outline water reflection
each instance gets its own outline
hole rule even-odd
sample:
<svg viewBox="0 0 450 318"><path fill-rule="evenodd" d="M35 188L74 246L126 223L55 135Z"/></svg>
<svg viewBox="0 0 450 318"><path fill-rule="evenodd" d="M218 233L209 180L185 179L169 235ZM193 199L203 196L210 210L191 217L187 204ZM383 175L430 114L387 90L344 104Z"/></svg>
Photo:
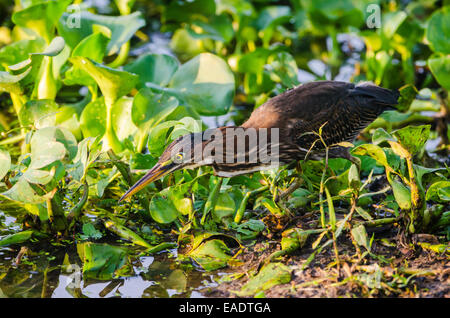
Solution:
<svg viewBox="0 0 450 318"><path fill-rule="evenodd" d="M2 249L0 257L0 297L29 298L51 297L56 298L97 298L128 297L135 298L202 297L202 290L216 285L213 280L214 276L209 274L205 276L203 272L192 268L187 270L177 263L174 258L169 257L167 253L154 256L143 256L133 265L135 275L130 277L122 277L105 281L93 280L94 279L84 280L82 276L82 265L75 249L58 248L56 251L54 247L51 255L43 250L37 250L29 249L28 256L24 256L19 264L15 264L15 259L18 251L14 249Z"/></svg>

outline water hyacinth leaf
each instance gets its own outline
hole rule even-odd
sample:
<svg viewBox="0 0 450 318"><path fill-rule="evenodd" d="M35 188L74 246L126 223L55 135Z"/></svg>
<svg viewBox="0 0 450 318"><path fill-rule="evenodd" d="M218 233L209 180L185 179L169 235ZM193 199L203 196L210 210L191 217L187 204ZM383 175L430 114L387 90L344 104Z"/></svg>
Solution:
<svg viewBox="0 0 450 318"><path fill-rule="evenodd" d="M212 212L213 219L217 222L222 222L226 221L227 218L231 218L234 214L236 209L236 206L234 201L232 197L227 193L220 193L218 196L217 201L214 208Z"/></svg>
<svg viewBox="0 0 450 318"><path fill-rule="evenodd" d="M121 141L128 138L128 137L132 136L137 132L138 128L133 124L131 115L132 111L132 106L135 99L128 97L124 96L117 101L113 106L112 111L112 120L113 128L117 135L117 136Z"/></svg>
<svg viewBox="0 0 450 318"><path fill-rule="evenodd" d="M230 259L231 257L229 248L222 240L218 239L211 239L203 242L198 246L190 251L188 255L204 269L207 271L210 271L225 267Z"/></svg>
<svg viewBox="0 0 450 318"><path fill-rule="evenodd" d="M448 34L450 34L450 6L445 6L438 10L433 13L428 22L428 26L426 30L426 37L429 43L432 50L436 52L441 52L446 54L450 54L450 44L448 40Z"/></svg>
<svg viewBox="0 0 450 318"><path fill-rule="evenodd" d="M32 137L30 142L31 148L31 152L35 151L39 151L38 148L43 148L42 144L49 142L60 142L67 151L68 155L68 161L72 160L76 155L78 151L77 142L75 138L72 133L68 130L62 127L45 127L35 132Z"/></svg>
<svg viewBox="0 0 450 318"><path fill-rule="evenodd" d="M24 178L20 178L10 189L0 194L11 200L16 201L21 203L36 204L43 203L53 195L52 192L41 196L36 192Z"/></svg>
<svg viewBox="0 0 450 318"><path fill-rule="evenodd" d="M369 156L377 161L380 165L387 166L388 166L388 164L385 152L379 146L371 144L362 144L352 150L352 154L356 155L365 156Z"/></svg>
<svg viewBox="0 0 450 318"><path fill-rule="evenodd" d="M395 140L391 135L382 128L378 128L373 132L372 137L372 142L373 144L378 145L384 142L386 142L390 140L393 141Z"/></svg>
<svg viewBox="0 0 450 318"><path fill-rule="evenodd" d="M80 127L82 131L84 137L91 137L104 136L106 129L106 107L103 96L87 104L80 117Z"/></svg>
<svg viewBox="0 0 450 318"><path fill-rule="evenodd" d="M131 115L133 123L141 129L147 129L155 126L170 114L178 105L178 101L176 98L165 93L160 94L158 93L154 93L150 88L142 88L134 98L133 102Z"/></svg>
<svg viewBox="0 0 450 318"><path fill-rule="evenodd" d="M177 21L185 23L188 21L190 21L199 15L206 17L213 16L216 11L216 5L214 0L192 0L194 1L172 2L171 1L170 5L166 6L163 12L162 17L164 21Z"/></svg>
<svg viewBox="0 0 450 318"><path fill-rule="evenodd" d="M425 198L426 200L441 201L446 202L450 201L449 192L450 194L450 181L440 181L433 183L428 189Z"/></svg>
<svg viewBox="0 0 450 318"><path fill-rule="evenodd" d="M24 231L12 234L5 237L0 240L0 247L6 246L14 244L20 244L25 242L32 238L34 231L32 230L27 230L25 231Z"/></svg>
<svg viewBox="0 0 450 318"><path fill-rule="evenodd" d="M50 182L53 178L55 174L55 168L53 168L49 171L30 168L24 172L23 177L24 179L30 183L36 184L40 184L44 185Z"/></svg>
<svg viewBox="0 0 450 318"><path fill-rule="evenodd" d="M428 65L433 75L438 83L444 88L448 91L450 91L450 59L449 55L443 55L441 56L437 55L433 55L428 61Z"/></svg>
<svg viewBox="0 0 450 318"><path fill-rule="evenodd" d="M293 56L286 52L280 52L275 55L273 60L270 64L271 78L277 82L281 82L284 86L289 87L293 87L299 84L298 79L298 69L297 65Z"/></svg>
<svg viewBox="0 0 450 318"><path fill-rule="evenodd" d="M136 85L138 81L138 76L128 72L110 68L87 58L77 56L69 59L75 65L86 72L93 77L99 86L105 98L105 105L111 105L121 97L129 93Z"/></svg>
<svg viewBox="0 0 450 318"><path fill-rule="evenodd" d="M362 246L367 249L366 250L370 251L370 248L368 236L365 228L364 225L359 225L352 228L351 233L351 234L353 238L359 246Z"/></svg>
<svg viewBox="0 0 450 318"><path fill-rule="evenodd" d="M31 163L30 168L38 169L46 166L58 160L63 160L66 154L66 150L63 144L59 142L47 141L43 141L45 142L40 143L39 147L33 147L31 151Z"/></svg>
<svg viewBox="0 0 450 318"><path fill-rule="evenodd" d="M389 180L389 182L392 188L395 199L397 203L402 210L407 210L411 209L411 193L410 189L405 186L402 182L395 179L391 179L393 180Z"/></svg>
<svg viewBox="0 0 450 318"><path fill-rule="evenodd" d="M293 208L297 208L306 206L311 200L310 196L311 192L305 189L301 188L300 189L296 189L291 195L288 202L291 207Z"/></svg>
<svg viewBox="0 0 450 318"><path fill-rule="evenodd" d="M291 18L291 10L289 6L268 6L263 9L259 14L258 18L256 22L257 27L261 30L264 30L268 28L272 28L276 25L286 22Z"/></svg>
<svg viewBox="0 0 450 318"><path fill-rule="evenodd" d="M399 89L400 96L398 102L397 106L396 104L396 109L401 112L406 112L410 107L412 103L415 99L418 93L418 92L415 86L411 84L407 84Z"/></svg>
<svg viewBox="0 0 450 318"><path fill-rule="evenodd" d="M12 16L12 20L16 25L33 30L37 35L43 37L49 44L52 37L57 23L59 19L63 14L67 7L73 0L60 0L58 1L52 1L36 3L22 10L15 12Z"/></svg>
<svg viewBox="0 0 450 318"><path fill-rule="evenodd" d="M146 54L141 56L134 61L124 66L124 69L129 72L139 75L139 88L145 87L145 83L153 83L163 87L167 85L178 68L179 64L175 58L168 55L162 54Z"/></svg>
<svg viewBox="0 0 450 318"><path fill-rule="evenodd" d="M142 246L147 248L149 249L154 247L148 243L136 233L114 220L106 220L104 223L105 227L109 230L118 235L122 238L131 242L134 244Z"/></svg>
<svg viewBox="0 0 450 318"><path fill-rule="evenodd" d="M21 86L20 86L19 82L29 74L31 70L31 67L25 70L25 71L18 75L13 75L7 72L1 71L0 72L0 92L4 92L17 94L21 94L22 92Z"/></svg>
<svg viewBox="0 0 450 318"><path fill-rule="evenodd" d="M85 278L89 278L101 280L108 280L114 278L116 272L126 264L128 260L126 250L122 248L105 244L98 244L88 242L90 243L83 243L83 275Z"/></svg>
<svg viewBox="0 0 450 318"><path fill-rule="evenodd" d="M35 39L26 39L17 41L5 46L0 49L0 65L14 65L29 58L31 53L40 52L44 50L46 46L45 40L39 37Z"/></svg>
<svg viewBox="0 0 450 318"><path fill-rule="evenodd" d="M52 100L30 100L24 104L20 110L18 115L20 121L23 126L29 126L33 125L38 129L50 126L55 126L56 118L56 114L58 110L59 106Z"/></svg>
<svg viewBox="0 0 450 318"><path fill-rule="evenodd" d="M192 26L196 26L192 29L188 29L189 34L194 38L199 39L208 38L210 39L227 43L232 40L234 35L234 31L232 26L232 22L229 17L225 14L219 15L213 15L207 23L201 20L196 20L192 22Z"/></svg>
<svg viewBox="0 0 450 318"><path fill-rule="evenodd" d="M237 235L238 239L243 240L252 239L254 238L261 232L265 229L265 223L260 220L254 220L252 219L238 225L235 229L238 234Z"/></svg>
<svg viewBox="0 0 450 318"><path fill-rule="evenodd" d="M430 131L430 125L423 125L419 126L408 126L398 130L394 132L394 136L398 138L399 142L409 153L413 155L419 152L425 144L429 137Z"/></svg>
<svg viewBox="0 0 450 318"><path fill-rule="evenodd" d="M394 141L389 141L391 148L394 153L402 158L407 158L411 156L410 152L406 149L399 143Z"/></svg>
<svg viewBox="0 0 450 318"><path fill-rule="evenodd" d="M277 285L289 283L291 279L291 274L292 270L287 266L281 263L270 263L265 265L256 276L250 278L240 291L234 292L240 297L252 296L259 292L269 289Z"/></svg>
<svg viewBox="0 0 450 318"><path fill-rule="evenodd" d="M101 232L96 229L92 223L84 223L82 227L82 230L83 234L80 234L80 238L85 240L90 239L96 240L101 238L103 236Z"/></svg>
<svg viewBox="0 0 450 318"><path fill-rule="evenodd" d="M170 223L177 219L178 215L178 211L171 201L157 194L151 200L149 208L151 216L155 221L159 223L166 224Z"/></svg>
<svg viewBox="0 0 450 318"><path fill-rule="evenodd" d="M9 152L5 150L1 149L0 150L0 180L7 174L10 169L11 165L11 158Z"/></svg>
<svg viewBox="0 0 450 318"><path fill-rule="evenodd" d="M74 48L72 53L72 57L76 56L80 56L88 58L98 63L101 63L106 53L106 49L109 39L109 38L102 33L98 32L92 34L85 38ZM65 76L64 83L67 85L92 85L96 83L91 76L76 66L72 66L69 70L66 71Z"/></svg>
<svg viewBox="0 0 450 318"><path fill-rule="evenodd" d="M210 53L202 53L181 66L174 75L169 85L171 89L170 92L190 106L194 108L199 114L207 116L214 116L223 115L227 113L233 101L235 84L234 76L226 62L220 58Z"/></svg>
<svg viewBox="0 0 450 318"><path fill-rule="evenodd" d="M93 27L95 25L100 25L108 28L111 32L111 38L107 47L107 55L111 55L117 53L124 44L129 41L136 31L145 25L145 21L139 11L128 15L116 16L109 16L99 15L86 11L81 11L79 14L79 23L78 27L73 27L74 21L71 20L70 13L64 13L57 26L59 34L65 38L68 45L73 48L77 46L84 38L90 35L94 32Z"/></svg>

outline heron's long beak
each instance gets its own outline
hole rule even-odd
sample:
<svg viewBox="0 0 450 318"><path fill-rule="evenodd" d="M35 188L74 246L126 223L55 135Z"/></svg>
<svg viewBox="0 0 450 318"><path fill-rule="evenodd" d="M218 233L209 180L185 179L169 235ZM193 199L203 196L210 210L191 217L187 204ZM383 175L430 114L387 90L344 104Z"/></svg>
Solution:
<svg viewBox="0 0 450 318"><path fill-rule="evenodd" d="M158 163L149 171L138 181L120 198L119 202L131 196L145 187L146 185L159 179L171 172L173 167L172 164L160 164Z"/></svg>

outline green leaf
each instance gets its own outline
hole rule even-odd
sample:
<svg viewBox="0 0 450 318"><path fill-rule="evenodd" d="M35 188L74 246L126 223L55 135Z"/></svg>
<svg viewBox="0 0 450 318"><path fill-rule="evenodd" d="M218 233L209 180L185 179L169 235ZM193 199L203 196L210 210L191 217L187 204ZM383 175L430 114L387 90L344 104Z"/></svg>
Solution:
<svg viewBox="0 0 450 318"><path fill-rule="evenodd" d="M74 48L72 53L72 57L77 56L88 58L98 63L101 63L106 53L107 44L110 39L103 34L98 32L99 33L94 33L85 38ZM64 84L69 85L83 85L87 86L95 84L95 82L91 76L76 66L72 66L65 74Z"/></svg>
<svg viewBox="0 0 450 318"><path fill-rule="evenodd" d="M81 115L80 120L80 126L84 137L91 137L104 136L106 129L106 107L103 96L87 104Z"/></svg>
<svg viewBox="0 0 450 318"><path fill-rule="evenodd" d="M376 145L378 145L384 142L386 142L390 140L392 141L396 140L393 137L382 128L378 128L373 132L372 137L372 143Z"/></svg>
<svg viewBox="0 0 450 318"><path fill-rule="evenodd" d="M87 58L77 56L69 59L75 65L92 76L99 86L105 98L105 105L111 105L121 97L127 94L135 87L138 82L138 76L128 72L110 68L106 66L99 64L94 61Z"/></svg>
<svg viewBox="0 0 450 318"><path fill-rule="evenodd" d="M164 197L160 194L156 194L151 200L149 208L151 216L156 222L164 224L170 223L177 219L179 213L171 201Z"/></svg>
<svg viewBox="0 0 450 318"><path fill-rule="evenodd" d="M448 35L450 34L450 6L445 6L440 9L435 11L431 16L428 22L428 26L426 30L426 37L429 43L432 50L436 52L441 52L446 54L450 54L450 43L448 39Z"/></svg>
<svg viewBox="0 0 450 318"><path fill-rule="evenodd" d="M410 189L405 186L402 182L395 180L397 179L391 179L393 180L389 180L389 182L392 188L395 199L397 203L402 210L407 210L411 209L411 193Z"/></svg>
<svg viewBox="0 0 450 318"><path fill-rule="evenodd" d="M47 194L42 196L37 193L29 184L24 178L20 178L14 185L14 186L7 191L0 194L11 200L16 201L22 203L36 204L43 203L53 195L52 193Z"/></svg>
<svg viewBox="0 0 450 318"><path fill-rule="evenodd" d="M219 15L213 15L207 23L201 20L196 20L191 23L195 26L195 31L192 29L188 29L189 34L194 38L199 39L207 38L222 42L227 43L232 40L234 35L234 31L232 26L232 22L229 17L225 14ZM196 32L197 30L200 31L202 32Z"/></svg>
<svg viewBox="0 0 450 318"><path fill-rule="evenodd" d="M450 189L450 181L440 181L433 183L428 189L425 197L426 201L430 200L437 201L441 201L446 202L450 201L450 195L449 197Z"/></svg>
<svg viewBox="0 0 450 318"><path fill-rule="evenodd" d="M377 161L377 163L384 166L388 166L388 164L385 152L379 146L371 144L362 144L352 150L352 154L356 155L365 156L369 156Z"/></svg>
<svg viewBox="0 0 450 318"><path fill-rule="evenodd" d="M450 91L450 56L448 55L444 56L434 55L428 59L428 65L433 75L438 83L444 88L448 91Z"/></svg>
<svg viewBox="0 0 450 318"><path fill-rule="evenodd" d="M236 210L236 206L235 202L231 196L227 193L220 193L218 196L217 201L214 208L212 212L213 219L217 222L223 222L227 223L225 219L233 217L234 214Z"/></svg>
<svg viewBox="0 0 450 318"><path fill-rule="evenodd" d="M271 288L277 285L289 283L291 279L291 269L287 266L281 263L269 263L261 269L259 273L255 276L250 278L247 283L243 286L241 290L235 293L240 297L252 296L257 293Z"/></svg>
<svg viewBox="0 0 450 318"><path fill-rule="evenodd" d="M25 71L18 75L13 75L7 72L0 71L0 93L3 92L11 93L20 94L22 93L22 89L19 83L19 82L29 74L31 70L31 67L25 70Z"/></svg>
<svg viewBox="0 0 450 318"><path fill-rule="evenodd" d="M198 246L190 251L188 255L204 269L207 271L215 270L226 266L228 261L231 257L230 254L230 250L226 244L222 240L216 239L211 239L203 242Z"/></svg>
<svg viewBox="0 0 450 318"><path fill-rule="evenodd" d="M145 87L145 84L149 82L156 84L162 87L166 86L170 81L173 75L177 70L179 65L178 61L174 58L168 55L160 54L146 54L141 56L134 61L124 66L124 69L129 72L139 75L139 88Z"/></svg>
<svg viewBox="0 0 450 318"><path fill-rule="evenodd" d="M210 53L202 53L181 66L173 76L169 86L171 89L169 92L173 94L188 105L194 108L199 114L207 116L215 116L222 115L227 113L233 101L235 85L234 76L226 62L220 58Z"/></svg>
<svg viewBox="0 0 450 318"><path fill-rule="evenodd" d="M415 99L418 93L419 93L414 85L410 84L406 84L408 85L405 85L399 89L400 96L398 101L398 105L395 106L397 110L401 112L405 112L410 109L410 107L412 103Z"/></svg>
<svg viewBox="0 0 450 318"><path fill-rule="evenodd" d="M0 50L0 65L14 65L29 58L31 53L44 51L46 45L45 40L39 37L35 39L30 39L20 40L3 47Z"/></svg>
<svg viewBox="0 0 450 318"><path fill-rule="evenodd" d="M32 157L33 162L33 153L45 153L45 144L50 143L61 143L67 152L68 154L68 160L70 161L76 156L78 149L76 140L72 133L68 130L62 127L45 127L36 131L30 141ZM33 165L29 167L41 168ZM35 158L38 159L39 157Z"/></svg>
<svg viewBox="0 0 450 318"><path fill-rule="evenodd" d="M126 250L122 248L105 244L88 243L82 244L83 252L83 277L101 280L109 280L116 277L115 273L128 262Z"/></svg>
<svg viewBox="0 0 450 318"><path fill-rule="evenodd" d="M330 193L327 187L325 187L325 190L327 199L328 209L329 219L329 223L331 227L332 231L334 231L336 226L336 219L334 207L332 198L331 197Z"/></svg>
<svg viewBox="0 0 450 318"><path fill-rule="evenodd" d="M364 247L369 251L370 251L370 248L368 236L365 228L364 225L358 225L353 228L352 227L351 234L353 238L359 246L363 246Z"/></svg>
<svg viewBox="0 0 450 318"><path fill-rule="evenodd" d="M37 36L41 36L49 43L53 36L55 27L59 19L63 14L67 7L73 0L59 0L57 1L50 1L34 4L22 10L15 12L12 16L12 20L16 25L33 30Z"/></svg>
<svg viewBox="0 0 450 318"><path fill-rule="evenodd" d="M33 230L28 230L24 231L12 234L5 237L0 240L0 247L6 246L14 244L21 244L31 239L34 232Z"/></svg>
<svg viewBox="0 0 450 318"><path fill-rule="evenodd" d="M29 168L24 172L23 177L26 180L30 183L36 184L40 184L44 185L50 182L53 178L55 174L55 168L51 169L50 171L34 169L33 168Z"/></svg>
<svg viewBox="0 0 450 318"><path fill-rule="evenodd" d="M422 125L420 126L408 126L398 130L393 133L398 139L400 143L409 153L413 155L419 152L425 144L429 137L430 133L430 125Z"/></svg>
<svg viewBox="0 0 450 318"><path fill-rule="evenodd" d="M0 180L7 174L10 169L11 165L11 158L9 152L5 150L1 149L0 150Z"/></svg>
<svg viewBox="0 0 450 318"><path fill-rule="evenodd" d="M96 240L101 238L103 236L101 232L96 229L92 223L84 223L82 227L82 230L83 234L80 234L80 237L85 240L90 239Z"/></svg>
<svg viewBox="0 0 450 318"><path fill-rule="evenodd" d="M19 112L19 120L23 126L29 126L34 125L37 129L42 128L50 126L55 126L56 116L59 106L52 100L30 100L23 105Z"/></svg>
<svg viewBox="0 0 450 318"><path fill-rule="evenodd" d="M122 141L133 135L137 132L138 128L133 124L132 119L132 106L134 102L134 99L129 97L124 96L117 101L113 106L112 111L112 122L113 128L117 135L120 141Z"/></svg>
<svg viewBox="0 0 450 318"><path fill-rule="evenodd" d="M161 93L163 94L154 93L150 88L142 88L134 98L131 114L132 120L134 124L142 129L148 130L156 125L169 115L178 105L178 100L169 94Z"/></svg>
<svg viewBox="0 0 450 318"><path fill-rule="evenodd" d="M70 13L64 13L57 26L59 34L64 37L67 43L71 48L75 48L82 40L93 33L93 25L100 25L108 28L111 32L111 39L108 44L107 49L107 54L110 55L117 53L120 49L122 45L129 41L136 31L145 25L145 21L139 11L128 15L118 16L107 16L94 14L87 11L81 11L79 18L79 27L71 27L72 22L71 20Z"/></svg>
<svg viewBox="0 0 450 318"><path fill-rule="evenodd" d="M142 246L148 248L153 248L153 246L152 246L137 234L131 230L124 226L113 220L106 220L104 223L106 228L114 233L118 235L122 238L131 242L134 244Z"/></svg>

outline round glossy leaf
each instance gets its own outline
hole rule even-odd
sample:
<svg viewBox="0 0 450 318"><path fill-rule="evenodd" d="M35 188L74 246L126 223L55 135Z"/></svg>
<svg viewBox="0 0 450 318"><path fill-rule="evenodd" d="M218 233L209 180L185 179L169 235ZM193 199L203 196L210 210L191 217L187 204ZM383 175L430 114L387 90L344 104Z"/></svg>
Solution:
<svg viewBox="0 0 450 318"><path fill-rule="evenodd" d="M437 82L444 88L448 91L450 91L450 54L445 56L434 56L428 60L428 64L431 71Z"/></svg>
<svg viewBox="0 0 450 318"><path fill-rule="evenodd" d="M169 82L175 72L178 68L179 63L176 59L168 55L160 54L148 54L140 56L138 59L127 65L123 68L127 71L139 75L139 88L145 87L145 83L149 82L156 84L160 86L166 86Z"/></svg>
<svg viewBox="0 0 450 318"><path fill-rule="evenodd" d="M220 193L218 196L216 204L212 214L214 219L216 222L220 222L226 218L231 217L233 216L236 211L236 206L234 201L232 197L227 193Z"/></svg>
<svg viewBox="0 0 450 318"><path fill-rule="evenodd" d="M152 217L156 222L165 224L170 223L177 219L178 215L178 211L172 203L172 202L161 196L156 195L152 199L150 203L150 213Z"/></svg>
<svg viewBox="0 0 450 318"><path fill-rule="evenodd" d="M234 76L226 62L220 58L210 53L203 53L192 59L180 67L173 77L169 86L176 91L176 96L183 100L187 104L192 107L200 114L210 116L226 114L233 102L235 85Z"/></svg>
<svg viewBox="0 0 450 318"><path fill-rule="evenodd" d="M426 37L433 51L437 52L441 52L446 54L450 54L450 43L449 39L450 29L450 6L445 6L439 10L435 11L431 17L428 22L428 26L426 32Z"/></svg>
<svg viewBox="0 0 450 318"><path fill-rule="evenodd" d="M59 106L52 100L30 100L24 104L20 110L19 115L19 119L22 125L26 126L33 125L38 128L41 128L49 126L54 126L56 119L56 114Z"/></svg>
<svg viewBox="0 0 450 318"><path fill-rule="evenodd" d="M58 1L51 1L34 4L22 10L15 12L12 16L12 20L16 25L33 30L37 35L42 37L49 43L53 35L54 29L59 19L66 9L68 5L73 1L69 0L60 0Z"/></svg>
<svg viewBox="0 0 450 318"><path fill-rule="evenodd" d="M93 101L86 106L83 111L80 118L80 124L82 132L84 137L91 137L104 136L106 129L106 108L103 96Z"/></svg>
<svg viewBox="0 0 450 318"><path fill-rule="evenodd" d="M133 123L141 129L147 129L156 125L171 113L178 105L178 101L176 98L165 93L160 94L158 93L154 93L150 88L142 88L134 98L131 115Z"/></svg>

